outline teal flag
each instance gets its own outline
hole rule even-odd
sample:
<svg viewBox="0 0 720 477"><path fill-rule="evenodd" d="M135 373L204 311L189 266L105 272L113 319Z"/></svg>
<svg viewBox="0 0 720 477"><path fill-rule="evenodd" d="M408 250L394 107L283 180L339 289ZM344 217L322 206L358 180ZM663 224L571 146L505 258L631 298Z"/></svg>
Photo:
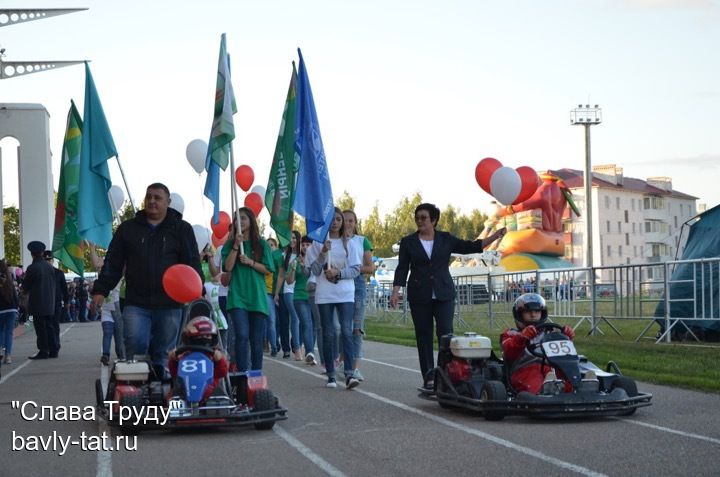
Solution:
<svg viewBox="0 0 720 477"><path fill-rule="evenodd" d="M299 156L294 149L294 135L296 120L296 89L297 75L293 61L293 69L282 118L271 169L265 196L265 204L271 216L270 224L276 234L281 247L285 247L290 243L293 224L293 211L292 207L295 196L295 186L299 162Z"/></svg>
<svg viewBox="0 0 720 477"><path fill-rule="evenodd" d="M108 192L112 184L107 161L110 157L117 156L117 151L88 65L86 61L86 77L82 142L80 157L79 188L78 197L78 230L81 237L103 248L107 248L112 237L112 223L113 217Z"/></svg>
<svg viewBox="0 0 720 477"><path fill-rule="evenodd" d="M68 269L83 277L84 265L84 255L80 237L77 227L79 173L80 157L82 138L82 121L73 101L68 114L66 130L63 145L55 217L55 224L52 248L54 256Z"/></svg>

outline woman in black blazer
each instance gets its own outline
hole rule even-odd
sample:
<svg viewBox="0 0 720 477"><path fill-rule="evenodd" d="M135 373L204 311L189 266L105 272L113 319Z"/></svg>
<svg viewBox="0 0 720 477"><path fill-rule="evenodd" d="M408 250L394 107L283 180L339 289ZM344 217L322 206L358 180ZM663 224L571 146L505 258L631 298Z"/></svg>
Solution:
<svg viewBox="0 0 720 477"><path fill-rule="evenodd" d="M447 232L435 230L440 216L440 211L434 204L422 203L415 209L415 219L418 231L405 237L400 241L399 262L394 274L393 290L390 301L392 307L397 305L399 289L405 285L409 271L411 275L407 281L406 298L409 304L414 325L423 384L426 389L433 389L433 376L428 374L434 367L433 340L433 317L435 320L437 337L453 332L453 323L455 288L449 270L449 261L452 253L466 254L482 252L485 247L505 235L506 229L502 228L487 238L473 241L462 240Z"/></svg>

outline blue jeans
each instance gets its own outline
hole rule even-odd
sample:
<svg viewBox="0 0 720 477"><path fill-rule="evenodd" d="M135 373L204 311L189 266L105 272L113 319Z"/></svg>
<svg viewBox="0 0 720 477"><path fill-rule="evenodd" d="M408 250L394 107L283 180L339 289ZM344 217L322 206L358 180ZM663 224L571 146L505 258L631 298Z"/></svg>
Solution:
<svg viewBox="0 0 720 477"><path fill-rule="evenodd" d="M0 349L5 348L5 355L11 355L12 352L13 336L16 320L18 316L18 312L14 310L15 311L10 311L0 314Z"/></svg>
<svg viewBox="0 0 720 477"><path fill-rule="evenodd" d="M269 312L267 320L266 334L266 338L270 345L272 353L278 353L277 338L277 333L276 322L277 318L276 313L276 307L273 295L269 293L267 295L267 300Z"/></svg>
<svg viewBox="0 0 720 477"><path fill-rule="evenodd" d="M353 330L353 334L354 356L357 361L363 357L363 345L364 329L365 313L366 297L367 291L364 275L359 275L355 280L355 298L354 307Z"/></svg>
<svg viewBox="0 0 720 477"><path fill-rule="evenodd" d="M299 325L300 331L298 335L302 338L302 342L305 348L305 354L314 352L314 328L312 314L310 305L307 300L294 300L294 306L299 319Z"/></svg>
<svg viewBox="0 0 720 477"><path fill-rule="evenodd" d="M101 323L103 335L102 336L102 355L106 356L110 356L110 347L114 332L114 322L110 321L105 321Z"/></svg>
<svg viewBox="0 0 720 477"><path fill-rule="evenodd" d="M291 349L290 344L289 328L290 320L289 313L282 295L281 295L279 300L277 320L277 328L282 351L285 353L289 353Z"/></svg>
<svg viewBox="0 0 720 477"><path fill-rule="evenodd" d="M315 298L314 294L308 294L308 302L310 306L312 319L313 323L313 337L318 349L318 353L320 360L321 365L324 365L324 351L322 333L321 319L318 307L315 303Z"/></svg>
<svg viewBox="0 0 720 477"><path fill-rule="evenodd" d="M340 303L318 304L322 322L323 336L323 345L324 359L328 377L335 377L333 349L333 341L336 341L336 334L334 324L334 316L333 312L337 310L338 317L340 324L344 356L344 372L346 377L352 375L353 371L352 363L354 359L352 337L352 325L354 310L354 302Z"/></svg>
<svg viewBox="0 0 720 477"><path fill-rule="evenodd" d="M167 353L176 346L182 315L182 309L149 309L131 305L126 305L123 311L125 350L127 359L131 359L135 356L149 354L153 365L167 367Z"/></svg>
<svg viewBox="0 0 720 477"><path fill-rule="evenodd" d="M290 318L290 328L291 334L290 339L290 343L292 351L298 351L300 347L300 333L299 329L300 325L299 317L294 304L294 293L283 293L282 297L288 317Z"/></svg>
<svg viewBox="0 0 720 477"><path fill-rule="evenodd" d="M265 333L265 326L267 319L267 315L259 312L249 312L243 309L235 308L228 311L233 324L235 336L235 356L238 367L238 371L257 370L262 370L263 350L263 344ZM248 368L248 354L250 354L250 360L251 368Z"/></svg>

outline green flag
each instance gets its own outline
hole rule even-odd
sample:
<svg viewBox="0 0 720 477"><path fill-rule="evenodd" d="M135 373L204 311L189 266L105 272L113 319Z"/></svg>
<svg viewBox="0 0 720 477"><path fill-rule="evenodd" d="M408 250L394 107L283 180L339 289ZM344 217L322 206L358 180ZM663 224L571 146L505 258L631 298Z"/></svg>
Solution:
<svg viewBox="0 0 720 477"><path fill-rule="evenodd" d="M80 158L82 139L82 121L73 101L68 114L66 131L62 151L57 201L55 215L55 224L52 248L53 254L65 267L83 277L84 266L83 251L77 226L78 198L80 166Z"/></svg>
<svg viewBox="0 0 720 477"><path fill-rule="evenodd" d="M299 163L299 157L294 148L294 135L296 119L296 87L297 75L293 61L293 69L282 118L271 170L265 196L265 204L271 215L270 225L275 230L279 243L283 247L290 243L293 220L293 212L292 207L295 195L295 186Z"/></svg>
<svg viewBox="0 0 720 477"><path fill-rule="evenodd" d="M224 32L221 37L220 51L218 65L218 73L216 86L214 116L211 131L209 147L209 152L212 160L224 170L227 168L229 160L229 144L235 137L233 116L237 111L230 75L229 58L226 47L226 38Z"/></svg>

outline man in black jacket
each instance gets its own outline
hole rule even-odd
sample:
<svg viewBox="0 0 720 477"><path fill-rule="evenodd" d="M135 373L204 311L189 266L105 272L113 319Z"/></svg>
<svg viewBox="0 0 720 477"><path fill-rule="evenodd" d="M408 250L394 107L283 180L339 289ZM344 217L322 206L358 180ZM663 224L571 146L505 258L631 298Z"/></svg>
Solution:
<svg viewBox="0 0 720 477"><path fill-rule="evenodd" d="M59 344L55 339L55 335L52 325L55 309L55 297L56 289L54 268L43 259L43 254L46 245L38 241L31 241L27 247L33 258L32 264L28 267L23 280L23 291L28 294L28 313L33 316L33 323L37 338L38 353L30 357L30 359L37 359L58 358Z"/></svg>
<svg viewBox="0 0 720 477"><path fill-rule="evenodd" d="M54 256L51 250L47 250L43 252L43 259L53 267L54 275L54 279L56 287L55 296L55 306L54 313L51 325L55 342L58 350L61 348L60 341L60 327L59 325L62 320L63 314L63 306L69 304L69 296L64 273L53 265Z"/></svg>
<svg viewBox="0 0 720 477"><path fill-rule="evenodd" d="M108 248L102 268L92 290L92 310L99 310L105 298L124 275L126 280L126 294L123 315L126 356L129 360L136 355L149 354L157 374L167 365L168 352L175 344L179 331L182 314L182 305L168 296L162 285L163 274L171 265L184 264L193 267L202 278L198 248L191 225L182 219L182 215L170 207L170 194L168 188L159 182L148 186L144 200L144 209L138 212L135 217L124 222L118 227Z"/></svg>

